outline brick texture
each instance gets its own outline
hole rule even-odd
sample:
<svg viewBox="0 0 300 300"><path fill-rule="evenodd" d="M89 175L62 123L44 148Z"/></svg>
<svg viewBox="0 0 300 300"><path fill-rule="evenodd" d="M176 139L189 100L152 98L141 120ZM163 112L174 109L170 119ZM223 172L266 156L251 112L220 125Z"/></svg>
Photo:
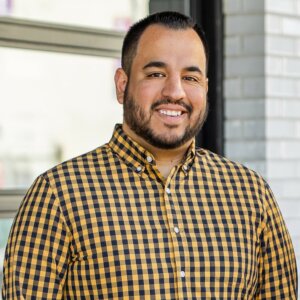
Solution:
<svg viewBox="0 0 300 300"><path fill-rule="evenodd" d="M225 150L228 157L243 163L265 176L272 188L286 221L289 230L291 234L299 264L300 258L300 96L300 0L235 0L224 0L225 30L225 117L226 121L225 132Z"/></svg>

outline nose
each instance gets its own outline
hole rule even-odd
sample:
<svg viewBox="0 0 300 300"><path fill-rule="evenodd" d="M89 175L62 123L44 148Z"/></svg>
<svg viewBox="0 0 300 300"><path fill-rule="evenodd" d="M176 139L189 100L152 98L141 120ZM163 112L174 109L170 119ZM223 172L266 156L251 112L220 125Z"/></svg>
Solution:
<svg viewBox="0 0 300 300"><path fill-rule="evenodd" d="M184 98L185 96L185 92L182 83L181 78L178 76L169 76L171 77L167 77L164 83L164 86L162 90L162 96L169 99L174 100L179 100Z"/></svg>

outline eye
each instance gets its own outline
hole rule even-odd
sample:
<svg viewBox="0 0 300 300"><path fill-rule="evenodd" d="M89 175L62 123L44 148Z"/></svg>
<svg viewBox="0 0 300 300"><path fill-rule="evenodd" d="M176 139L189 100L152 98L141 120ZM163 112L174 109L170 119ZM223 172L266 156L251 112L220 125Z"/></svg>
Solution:
<svg viewBox="0 0 300 300"><path fill-rule="evenodd" d="M184 76L183 79L187 81L198 82L199 82L198 78L191 76Z"/></svg>
<svg viewBox="0 0 300 300"><path fill-rule="evenodd" d="M164 77L166 76L162 73L156 72L152 73L151 73L146 76L149 78L157 78Z"/></svg>

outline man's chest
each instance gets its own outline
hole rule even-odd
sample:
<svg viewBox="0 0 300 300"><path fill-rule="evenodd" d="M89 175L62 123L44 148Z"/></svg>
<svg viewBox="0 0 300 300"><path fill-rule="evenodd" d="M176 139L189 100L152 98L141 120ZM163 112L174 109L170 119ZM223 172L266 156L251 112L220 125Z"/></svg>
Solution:
<svg viewBox="0 0 300 300"><path fill-rule="evenodd" d="M163 187L152 182L141 181L138 185L119 184L110 189L104 188L93 197L78 200L82 207L76 207L72 221L73 227L72 261L70 271L86 268L97 268L93 272L102 284L102 289L108 295L115 290L130 295L158 293L162 299L172 299L171 294L178 293L190 300L196 295L202 295L204 300L209 295L226 299L239 299L254 292L257 279L259 248L259 215L257 207L242 195L227 189L216 189L203 185L189 187L188 183L180 182L170 182ZM164 287L158 291L159 285Z"/></svg>

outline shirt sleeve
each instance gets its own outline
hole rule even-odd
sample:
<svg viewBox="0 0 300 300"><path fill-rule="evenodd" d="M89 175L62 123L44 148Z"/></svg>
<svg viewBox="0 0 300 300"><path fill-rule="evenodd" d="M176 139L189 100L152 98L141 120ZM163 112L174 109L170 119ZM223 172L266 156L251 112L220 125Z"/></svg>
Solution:
<svg viewBox="0 0 300 300"><path fill-rule="evenodd" d="M4 272L2 295L3 299L61 299L63 296L63 290L68 268L69 252L69 239L70 235L64 219L57 199L54 195L48 181L41 175L34 183L27 193L21 205L11 230L6 249L4 264Z"/></svg>
<svg viewBox="0 0 300 300"><path fill-rule="evenodd" d="M261 258L259 270L259 286L256 299L264 300L271 299L276 299L281 300L286 299L290 300L297 299L298 286L297 277L297 267L295 255L291 239L277 203L269 187L266 185L266 222L261 241Z"/></svg>

